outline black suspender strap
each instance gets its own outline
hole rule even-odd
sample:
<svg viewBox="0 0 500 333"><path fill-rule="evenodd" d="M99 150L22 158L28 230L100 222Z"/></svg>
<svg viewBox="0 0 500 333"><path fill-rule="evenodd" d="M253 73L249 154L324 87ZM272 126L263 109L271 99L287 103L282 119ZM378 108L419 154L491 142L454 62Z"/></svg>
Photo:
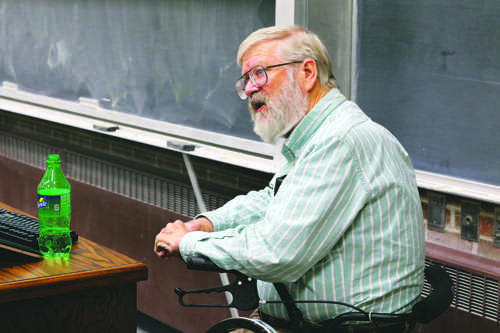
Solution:
<svg viewBox="0 0 500 333"><path fill-rule="evenodd" d="M276 196L277 193L282 183L286 176L287 175L284 175L277 177L275 181L274 190L274 195Z"/></svg>
<svg viewBox="0 0 500 333"><path fill-rule="evenodd" d="M290 321L294 327L290 328L296 333L308 333L309 331L304 321L302 314L294 302L288 291L286 287L283 283L273 283L274 286L278 293L278 294L283 302L288 314Z"/></svg>
<svg viewBox="0 0 500 333"><path fill-rule="evenodd" d="M274 286L283 302L288 314L290 321L294 327L290 328L296 333L308 333L308 330L305 324L302 314L294 302L288 291L286 287L283 283L273 283ZM281 176L276 178L274 190L274 195L276 195L286 175Z"/></svg>

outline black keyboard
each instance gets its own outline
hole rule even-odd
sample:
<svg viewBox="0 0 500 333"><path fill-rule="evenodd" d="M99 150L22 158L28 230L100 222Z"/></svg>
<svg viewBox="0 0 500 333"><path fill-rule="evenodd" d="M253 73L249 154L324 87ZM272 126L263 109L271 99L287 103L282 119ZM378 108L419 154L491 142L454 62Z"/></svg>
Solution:
<svg viewBox="0 0 500 333"><path fill-rule="evenodd" d="M0 247L8 250L26 254L33 257L42 257L38 247L39 227L38 219L4 209L0 208ZM73 231L70 232L73 244L78 241L78 234Z"/></svg>

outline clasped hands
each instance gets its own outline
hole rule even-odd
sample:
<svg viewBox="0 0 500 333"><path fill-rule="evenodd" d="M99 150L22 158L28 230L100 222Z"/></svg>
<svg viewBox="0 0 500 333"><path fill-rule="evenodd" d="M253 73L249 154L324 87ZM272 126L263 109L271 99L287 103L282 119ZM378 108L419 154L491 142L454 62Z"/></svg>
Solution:
<svg viewBox="0 0 500 333"><path fill-rule="evenodd" d="M202 217L185 223L179 220L167 224L157 235L155 239L154 252L160 257L166 259L174 255L179 255L179 248L182 238L188 233L194 231L213 232L213 224L206 218Z"/></svg>

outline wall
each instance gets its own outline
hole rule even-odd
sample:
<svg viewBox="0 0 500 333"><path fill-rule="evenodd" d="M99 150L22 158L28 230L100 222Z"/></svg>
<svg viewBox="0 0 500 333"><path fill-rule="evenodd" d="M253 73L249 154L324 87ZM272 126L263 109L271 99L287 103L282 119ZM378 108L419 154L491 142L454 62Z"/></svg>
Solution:
<svg viewBox="0 0 500 333"><path fill-rule="evenodd" d="M222 317L228 316L227 312L213 314L207 311L187 311L178 306L171 291L176 285L188 288L202 284L220 283L217 277L187 271L180 262L162 262L152 252L153 237L166 221L176 218L185 219L199 212L180 154L164 150L102 136L0 111L0 200L34 215L33 194L43 170L47 152L62 153L66 173L73 184L75 229L83 235L144 262L148 265L150 277L139 289L138 309L184 332L200 332L190 318L197 317L205 327ZM446 196L445 232L427 230L427 260L444 265L454 280L458 291L452 307L446 314L428 326L419 327L419 332L470 332L472 325L477 331L491 332L499 329L500 265L500 249L493 247L493 212L496 206L480 201L480 239L476 242L462 240L460 234L462 197ZM216 208L235 195L265 186L271 175L212 161L192 159L208 209ZM425 216L428 216L428 192L422 189L421 194Z"/></svg>
<svg viewBox="0 0 500 333"><path fill-rule="evenodd" d="M428 242L438 244L445 245L451 248L482 257L494 259L500 259L500 251L494 243L494 229L495 223L494 219L495 209L499 206L487 202L473 201L450 195L445 195L446 205L444 219L444 230L440 231L430 230L427 227L427 233L426 238ZM471 203L479 206L479 225L478 230L479 238L476 242L462 239L461 231L461 227L464 222L462 214L462 205ZM425 216L428 216L429 201L428 197L429 191L421 191L421 198Z"/></svg>

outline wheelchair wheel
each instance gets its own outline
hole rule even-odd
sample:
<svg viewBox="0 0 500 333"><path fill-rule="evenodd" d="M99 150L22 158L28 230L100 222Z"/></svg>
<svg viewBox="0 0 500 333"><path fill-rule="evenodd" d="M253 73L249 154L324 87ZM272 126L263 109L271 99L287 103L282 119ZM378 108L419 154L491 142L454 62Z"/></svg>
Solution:
<svg viewBox="0 0 500 333"><path fill-rule="evenodd" d="M245 329L250 332L259 333L277 333L274 329L266 323L258 319L242 317L237 318L232 318L226 319L216 324L209 329L206 333L227 333L232 332L238 329Z"/></svg>

